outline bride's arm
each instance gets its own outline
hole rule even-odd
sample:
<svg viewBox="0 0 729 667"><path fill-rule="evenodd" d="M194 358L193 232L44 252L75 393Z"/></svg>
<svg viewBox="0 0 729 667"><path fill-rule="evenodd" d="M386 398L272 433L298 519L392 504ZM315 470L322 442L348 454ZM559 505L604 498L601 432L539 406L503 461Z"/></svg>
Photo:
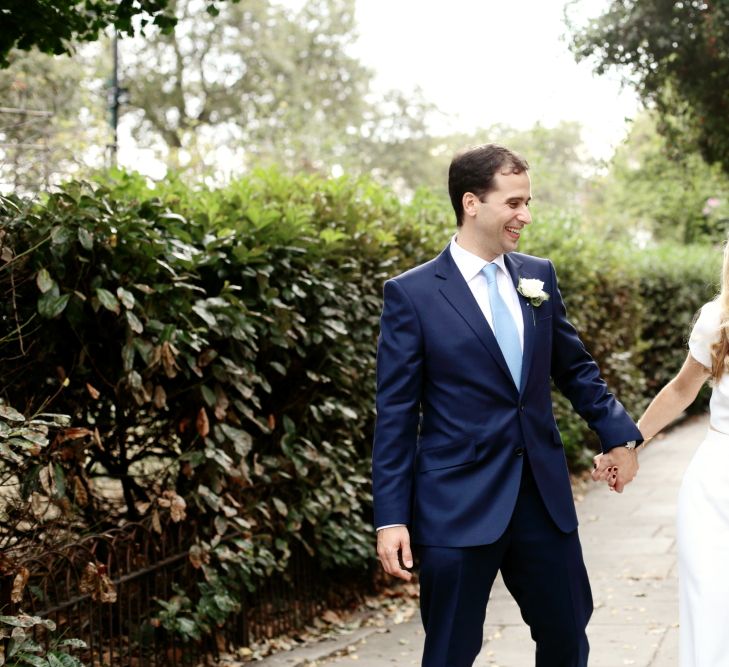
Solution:
<svg viewBox="0 0 729 667"><path fill-rule="evenodd" d="M649 440L680 415L695 399L703 385L710 375L710 370L701 364L689 353L680 371L655 397L637 423L645 442Z"/></svg>

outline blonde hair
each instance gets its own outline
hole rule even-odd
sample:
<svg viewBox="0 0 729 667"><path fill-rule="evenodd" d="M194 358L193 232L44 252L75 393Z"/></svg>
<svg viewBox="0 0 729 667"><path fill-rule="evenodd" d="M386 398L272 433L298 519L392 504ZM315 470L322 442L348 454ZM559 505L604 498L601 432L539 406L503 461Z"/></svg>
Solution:
<svg viewBox="0 0 729 667"><path fill-rule="evenodd" d="M719 336L718 341L713 344L711 348L711 373L713 381L718 382L727 368L727 361L729 361L729 241L727 241L724 246L720 294L715 298L719 306L720 315Z"/></svg>

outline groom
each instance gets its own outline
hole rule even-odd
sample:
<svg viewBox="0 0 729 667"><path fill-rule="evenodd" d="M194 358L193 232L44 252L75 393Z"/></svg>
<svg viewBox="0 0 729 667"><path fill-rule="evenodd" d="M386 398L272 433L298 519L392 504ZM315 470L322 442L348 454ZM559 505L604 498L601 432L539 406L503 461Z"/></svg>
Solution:
<svg viewBox="0 0 729 667"><path fill-rule="evenodd" d="M422 667L471 667L481 648L486 607L493 581L499 569L536 641L536 667L585 667L589 649L585 629L592 611L592 599L577 532L577 521L563 448L552 410L550 378L597 434L618 470L617 488L630 481L638 469L634 446L642 436L621 405L608 391L597 367L568 320L551 261L514 252L530 217L531 188L527 161L499 145L483 145L455 156L449 169L449 191L457 222L457 232L439 257L386 282L377 360L377 417L373 453L373 485L378 557L387 573L410 581L411 543L420 561L421 613L426 635Z"/></svg>

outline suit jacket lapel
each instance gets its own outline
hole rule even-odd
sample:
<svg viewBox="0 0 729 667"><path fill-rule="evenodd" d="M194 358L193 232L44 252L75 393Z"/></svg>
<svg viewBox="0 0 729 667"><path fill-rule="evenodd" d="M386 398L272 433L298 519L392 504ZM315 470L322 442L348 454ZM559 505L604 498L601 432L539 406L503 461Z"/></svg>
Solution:
<svg viewBox="0 0 729 667"><path fill-rule="evenodd" d="M486 320L461 273L457 268L451 256L448 246L437 258L435 262L436 275L439 279L439 290L452 306L461 316L469 327L492 356L494 360L512 382L511 374L491 328Z"/></svg>
<svg viewBox="0 0 729 667"><path fill-rule="evenodd" d="M535 322L535 316L533 307L527 299L520 294L518 294L519 301L521 306L524 328L524 344L522 364L522 371L520 385L520 394L524 391L528 378L534 349L536 329ZM506 254L504 257L505 265L511 276L513 283L516 289L520 276L520 271L524 260L511 254Z"/></svg>

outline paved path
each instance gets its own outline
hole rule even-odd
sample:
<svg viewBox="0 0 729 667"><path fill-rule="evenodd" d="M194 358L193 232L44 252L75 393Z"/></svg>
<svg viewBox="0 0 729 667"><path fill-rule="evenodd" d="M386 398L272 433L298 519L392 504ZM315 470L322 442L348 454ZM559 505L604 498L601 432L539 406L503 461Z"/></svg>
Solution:
<svg viewBox="0 0 729 667"><path fill-rule="evenodd" d="M675 517L677 494L682 474L708 427L707 418L689 420L641 451L639 476L622 495L609 492L604 485L589 485L583 497L577 498L581 540L592 585L595 609L588 631L591 647L590 667L672 667L678 664L677 558L675 536ZM349 640L349 653L341 657L324 658L342 645L327 649L324 642L313 649L282 653L257 664L268 667L296 667L307 665L382 667L407 667L419 665L423 639L419 618L409 622L353 635ZM523 667L533 664L534 644L516 606L499 577L492 591L485 627L483 648L473 667Z"/></svg>

